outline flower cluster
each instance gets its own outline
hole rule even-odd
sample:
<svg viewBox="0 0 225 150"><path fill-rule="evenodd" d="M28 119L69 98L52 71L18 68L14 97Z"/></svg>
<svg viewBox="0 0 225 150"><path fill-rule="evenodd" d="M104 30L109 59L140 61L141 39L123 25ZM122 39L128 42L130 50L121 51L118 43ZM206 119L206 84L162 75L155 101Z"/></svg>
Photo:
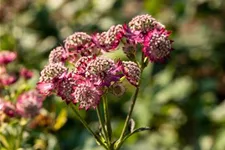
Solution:
<svg viewBox="0 0 225 150"><path fill-rule="evenodd" d="M37 115L38 114L40 109L41 109L44 98L42 94L41 96L36 90L32 90L23 93L19 95L15 103L11 101L0 98L0 110L8 116L13 117L20 117L31 118Z"/></svg>
<svg viewBox="0 0 225 150"><path fill-rule="evenodd" d="M134 60L137 49L137 45L141 45L142 54L152 62L158 62L162 61L167 57L168 57L172 48L172 41L168 38L170 34L160 22L156 21L156 19L149 15L139 15L141 16L134 17L128 24L111 26L108 31L91 35L84 32L77 32L67 37L64 41L64 45L57 47L50 52L49 59L49 64L44 67L40 74L39 82L37 84L37 90L44 95L49 95L55 93L68 103L79 104L79 108L83 109L95 108L99 103L102 95L109 91L108 89L114 89L113 92L116 95L122 95L124 92L124 88L120 81L124 76L133 86L138 86L141 72L140 66L136 63L132 61L127 61L115 60L105 57L103 53L111 52L117 50L121 43L124 52L130 60Z"/></svg>
<svg viewBox="0 0 225 150"><path fill-rule="evenodd" d="M0 90L1 94L0 101L0 112L2 112L6 115L10 117L21 117L30 118L36 116L42 106L42 102L45 98L37 92L39 91L30 91L22 93L23 94L14 92L16 91L11 91L10 86L17 82L21 82L20 83L24 80L25 81L31 79L33 76L33 72L24 67L21 67L19 71L14 71L14 72L8 69L8 65L14 61L18 55L14 52L8 51L1 51L0 54ZM19 95L18 97L15 95Z"/></svg>

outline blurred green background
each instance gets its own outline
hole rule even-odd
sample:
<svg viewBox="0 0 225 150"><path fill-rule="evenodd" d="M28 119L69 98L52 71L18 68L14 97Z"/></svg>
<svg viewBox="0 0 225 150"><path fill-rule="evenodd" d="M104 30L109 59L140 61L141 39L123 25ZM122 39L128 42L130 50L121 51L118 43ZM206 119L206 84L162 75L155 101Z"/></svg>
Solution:
<svg viewBox="0 0 225 150"><path fill-rule="evenodd" d="M134 110L133 118L136 123L136 127L147 126L152 127L152 131L139 133L128 140L122 149L125 150L135 150L139 149L148 150L225 150L225 0L34 0L0 0L0 49L16 51L18 54L18 62L30 69L36 71L36 80L38 80L38 74L47 62L48 56L51 50L58 45L62 45L64 39L76 31L82 31L90 34L107 30L111 25L127 23L135 16L148 13L167 26L167 28L173 32L171 37L174 41L174 49L169 60L165 63L161 64L150 64L144 73L142 81L144 80L138 100ZM44 149L81 150L99 150L91 136L83 127L74 116L69 108L68 115L66 124L58 130L45 130L49 136L42 137L48 141L48 146ZM109 95L110 99L110 112L113 119L113 128L115 137L119 137L129 105L129 99L133 89L128 87L125 95L119 98ZM50 111L54 111L57 113L67 108L66 104L58 98L51 96L45 102L45 107ZM97 120L96 113L92 110L87 112L81 111L82 114L90 124L92 128L97 128ZM120 57L120 54L115 54L115 57Z"/></svg>

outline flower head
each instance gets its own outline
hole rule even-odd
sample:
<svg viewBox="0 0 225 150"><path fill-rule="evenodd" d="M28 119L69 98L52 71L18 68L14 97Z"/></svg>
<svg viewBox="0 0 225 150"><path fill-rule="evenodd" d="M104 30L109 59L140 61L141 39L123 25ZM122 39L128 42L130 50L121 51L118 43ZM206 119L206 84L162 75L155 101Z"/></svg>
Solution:
<svg viewBox="0 0 225 150"><path fill-rule="evenodd" d="M32 71L25 68L22 68L20 71L20 75L23 77L27 80L31 78L32 78L33 74L33 72Z"/></svg>
<svg viewBox="0 0 225 150"><path fill-rule="evenodd" d="M58 97L59 96L68 103L72 102L74 100L74 96L73 98L72 94L74 91L74 86L75 88L78 84L81 79L82 81L82 76L76 74L72 72L71 72L69 73L68 73L60 79L57 83L56 89L57 93Z"/></svg>
<svg viewBox="0 0 225 150"><path fill-rule="evenodd" d="M155 20L156 19L151 16L151 15L146 14L144 15L139 15L135 17L130 21L128 25L132 32L139 31L141 31L143 33L147 33L147 32L152 30L155 29L160 29L164 28L164 25L163 25Z"/></svg>
<svg viewBox="0 0 225 150"><path fill-rule="evenodd" d="M15 76L11 75L10 75L7 73L2 73L4 74L0 74L0 86L7 86L12 84L16 82L17 78Z"/></svg>
<svg viewBox="0 0 225 150"><path fill-rule="evenodd" d="M140 71L141 73L140 69L137 64L131 61L124 61L122 62L123 66L123 73L125 74L126 78L132 85L137 86L140 78Z"/></svg>
<svg viewBox="0 0 225 150"><path fill-rule="evenodd" d="M92 41L92 37L86 33L82 32L75 32L75 33L66 38L65 43L65 48L73 55L78 56L76 55L86 56L91 55L95 55L99 53L99 50Z"/></svg>
<svg viewBox="0 0 225 150"><path fill-rule="evenodd" d="M0 98L0 110L2 110L7 116L12 117L16 116L16 111L15 106L12 102L8 101L6 101Z"/></svg>
<svg viewBox="0 0 225 150"><path fill-rule="evenodd" d="M28 117L30 118L36 116L39 112L40 108L41 109L44 98L44 97L40 95L37 91L30 91L26 92L22 94L18 97L16 105L16 109L19 114L24 117Z"/></svg>
<svg viewBox="0 0 225 150"><path fill-rule="evenodd" d="M102 93L102 91L92 83L88 80L85 80L81 82L75 87L74 93L72 94L74 97L74 101L72 102L76 103L74 104L79 103L79 107L80 109L85 108L83 109L88 110L90 108L94 108L94 110L97 106L99 104Z"/></svg>
<svg viewBox="0 0 225 150"><path fill-rule="evenodd" d="M1 51L0 54L0 65L4 65L9 63L15 60L17 56L18 55L14 52L6 51Z"/></svg>
<svg viewBox="0 0 225 150"><path fill-rule="evenodd" d="M75 64L75 70L76 74L83 75L85 75L87 66L89 62L95 59L95 57L93 56L84 56L78 59L78 60Z"/></svg>
<svg viewBox="0 0 225 150"><path fill-rule="evenodd" d="M149 32L145 38L143 50L143 52L147 58L148 57L151 61L155 62L164 60L164 58L168 57L170 53L173 49L172 48L172 41L168 39L170 32L169 32L164 29L160 30L156 30L156 29L150 32Z"/></svg>
<svg viewBox="0 0 225 150"><path fill-rule="evenodd" d="M96 57L98 58L94 59L88 63L86 70L85 76L91 81L97 85L106 86L110 86L111 82L114 81L118 81L121 76L119 67L117 65L112 59L101 57Z"/></svg>
<svg viewBox="0 0 225 150"><path fill-rule="evenodd" d="M41 72L40 75L39 82L51 82L54 80L52 79L58 78L64 73L68 70L67 69L62 63L52 63L54 64L49 64L46 66L45 67Z"/></svg>
<svg viewBox="0 0 225 150"><path fill-rule="evenodd" d="M56 63L63 62L67 59L69 54L68 51L67 51L61 46L59 46L57 47L50 52L49 57L49 63Z"/></svg>
<svg viewBox="0 0 225 150"><path fill-rule="evenodd" d="M111 26L109 30L107 32L103 32L99 34L99 33L93 36L93 40L97 46L101 48L104 51L108 52L116 49L118 46L124 34L124 30L122 25L118 25L114 26Z"/></svg>

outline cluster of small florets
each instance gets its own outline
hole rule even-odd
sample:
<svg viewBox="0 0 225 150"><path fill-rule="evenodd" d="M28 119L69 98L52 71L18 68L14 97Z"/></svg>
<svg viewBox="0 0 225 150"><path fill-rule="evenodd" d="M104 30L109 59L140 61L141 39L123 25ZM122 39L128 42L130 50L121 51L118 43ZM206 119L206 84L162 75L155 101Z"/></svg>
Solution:
<svg viewBox="0 0 225 150"><path fill-rule="evenodd" d="M20 68L19 72L17 73L18 72L12 73L14 72L9 71L7 66L11 63L13 63L17 57L17 54L15 52L11 51L7 51L5 50L0 52L0 89L4 89L5 86L8 86L14 84L19 78L20 77L25 78L23 79L27 80L33 77L33 72L23 67L24 68ZM18 73L19 73L20 76L17 76Z"/></svg>
<svg viewBox="0 0 225 150"><path fill-rule="evenodd" d="M33 117L38 114L38 113L41 108L44 97L37 92L39 91L35 91L35 90L22 93L16 93L16 92L21 90L14 91L10 89L10 86L17 83L18 82L22 83L22 81L30 80L33 76L33 72L25 67L21 67L19 71L15 71L9 70L9 69L8 65L16 60L17 56L16 52L10 51L1 51L0 54L0 90L1 94L0 101L0 112L2 112L6 115L10 117L22 117L29 118ZM16 96L19 95L18 97Z"/></svg>
<svg viewBox="0 0 225 150"><path fill-rule="evenodd" d="M113 60L104 56L105 53L117 50L121 43L123 50L130 60L134 60L136 51L137 45L141 45L144 56L148 58L150 61L155 62L161 61L168 57L172 49L171 45L172 41L168 39L170 32L165 30L165 26L158 22L156 19L149 15L141 15L132 19L128 24L111 26L108 31L91 35L84 32L76 32L65 39L63 46L59 46L52 50L49 56L49 63L41 72L37 88L42 94L47 95L55 93L68 103L79 104L79 107L84 109L95 108L99 103L102 95L110 89L114 89L113 93L118 96L124 93L124 88L120 80L124 77L134 86L138 86L141 72L140 66L134 62L130 61Z"/></svg>
<svg viewBox="0 0 225 150"><path fill-rule="evenodd" d="M32 90L23 93L19 95L15 103L9 100L6 100L2 98L0 98L0 111L1 111L5 114L10 117L19 117L30 118L34 117L38 114L40 109L41 109L44 98L42 94L41 96L36 90Z"/></svg>

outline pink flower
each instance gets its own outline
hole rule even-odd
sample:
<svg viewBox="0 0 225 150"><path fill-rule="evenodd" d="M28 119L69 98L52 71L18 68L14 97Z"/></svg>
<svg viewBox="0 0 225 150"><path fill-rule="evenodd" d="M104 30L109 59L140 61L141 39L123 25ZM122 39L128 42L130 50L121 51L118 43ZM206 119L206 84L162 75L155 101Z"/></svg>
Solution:
<svg viewBox="0 0 225 150"><path fill-rule="evenodd" d="M124 35L124 30L122 25L118 25L114 26L111 26L110 29L106 32L104 32L100 34L98 33L94 35L93 35L92 39L93 38L94 43L104 51L107 52L115 50L118 46L121 40Z"/></svg>
<svg viewBox="0 0 225 150"><path fill-rule="evenodd" d="M172 47L172 41L168 39L168 38L171 33L164 29L158 30L155 29L155 30L148 32L149 33L145 36L145 40L143 46L143 50L142 50L146 57L150 58L148 59L154 62L160 62L162 61L169 56L170 52L173 50Z"/></svg>
<svg viewBox="0 0 225 150"><path fill-rule="evenodd" d="M49 57L49 63L54 63L65 62L66 60L69 56L69 52L62 47L63 46L59 46L57 47L50 52Z"/></svg>
<svg viewBox="0 0 225 150"><path fill-rule="evenodd" d="M97 106L99 104L102 93L102 91L92 83L88 80L85 80L81 82L75 87L74 93L72 94L74 97L74 101L72 102L76 103L74 104L79 103L79 107L80 109L85 108L83 109L88 110L90 108L94 108L94 110Z"/></svg>
<svg viewBox="0 0 225 150"><path fill-rule="evenodd" d="M95 56L84 56L80 58L79 59L75 64L75 70L76 74L83 75L84 76L87 70L86 70L88 63L96 58Z"/></svg>
<svg viewBox="0 0 225 150"><path fill-rule="evenodd" d="M15 60L17 56L18 55L14 52L6 51L1 51L0 54L0 65L4 65L9 63Z"/></svg>
<svg viewBox="0 0 225 150"><path fill-rule="evenodd" d="M117 68L119 68L119 67L112 59L101 57L96 57L96 59L94 59L88 63L86 70L85 77L95 84L101 86L110 86L112 81L117 81L122 77L121 70Z"/></svg>
<svg viewBox="0 0 225 150"><path fill-rule="evenodd" d="M66 74L61 78L60 79L57 83L56 89L57 93L58 97L59 96L68 103L73 102L74 98L72 95L72 94L74 91L74 89L84 77L83 77L72 72L73 73L68 73Z"/></svg>
<svg viewBox="0 0 225 150"><path fill-rule="evenodd" d="M128 24L129 27L132 32L139 31L143 33L146 33L155 29L162 29L166 27L160 23L154 18L150 15L146 14L144 15L139 15L133 18L132 19Z"/></svg>
<svg viewBox="0 0 225 150"><path fill-rule="evenodd" d="M74 57L81 56L97 55L99 52L99 47L98 49L94 43L93 44L92 37L86 33L82 32L75 32L75 33L66 38L67 39L63 42L65 43L64 45L66 49L70 52L70 55L74 55Z"/></svg>
<svg viewBox="0 0 225 150"><path fill-rule="evenodd" d="M0 74L0 86L7 86L12 84L16 82L16 80L17 80L15 76L7 74L8 73L3 73L5 74Z"/></svg>
<svg viewBox="0 0 225 150"><path fill-rule="evenodd" d="M137 86L139 82L140 76L140 71L141 73L140 69L137 64L131 61L124 61L122 62L123 66L123 73L125 74L126 78L132 85Z"/></svg>
<svg viewBox="0 0 225 150"><path fill-rule="evenodd" d="M44 97L40 95L37 91L31 90L33 91L29 91L22 94L18 97L16 105L16 109L17 111L21 116L31 118L35 116L39 113L40 108L41 109L44 98Z"/></svg>
<svg viewBox="0 0 225 150"><path fill-rule="evenodd" d="M20 71L20 75L26 79L27 80L33 77L33 72L32 71L25 68L22 68Z"/></svg>
<svg viewBox="0 0 225 150"><path fill-rule="evenodd" d="M37 89L39 92L40 93L44 95L50 95L55 88L57 83L59 79L67 73L67 68L61 63L53 63L55 64L50 64L46 66L45 67L41 72L40 79L39 77L39 82L37 84Z"/></svg>
<svg viewBox="0 0 225 150"><path fill-rule="evenodd" d="M12 102L8 101L4 101L3 99L0 99L0 110L2 110L7 116L12 117L16 116L16 111L15 106Z"/></svg>
<svg viewBox="0 0 225 150"><path fill-rule="evenodd" d="M37 85L36 89L37 89L39 93L46 96L51 94L55 87L54 83L50 82L38 82Z"/></svg>
<svg viewBox="0 0 225 150"><path fill-rule="evenodd" d="M46 66L45 67L41 72L40 75L41 73L39 80L39 82L53 82L54 79L58 78L63 74L66 72L67 72L67 68L61 63L51 63L53 64L49 64Z"/></svg>

